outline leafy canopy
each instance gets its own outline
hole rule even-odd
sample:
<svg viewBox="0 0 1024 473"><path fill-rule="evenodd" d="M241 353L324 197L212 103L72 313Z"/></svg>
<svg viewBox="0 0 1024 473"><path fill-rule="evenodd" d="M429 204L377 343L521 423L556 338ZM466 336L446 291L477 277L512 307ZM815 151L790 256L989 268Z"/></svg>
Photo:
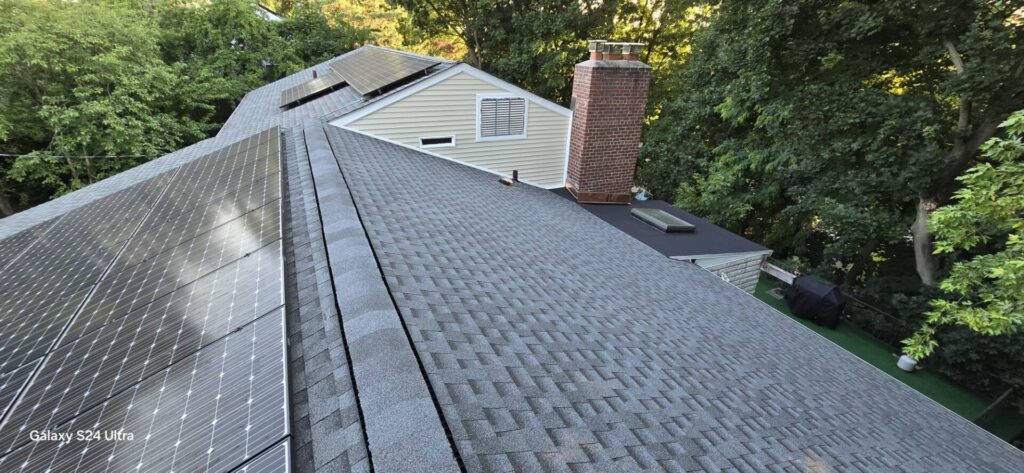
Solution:
<svg viewBox="0 0 1024 473"><path fill-rule="evenodd" d="M908 238L919 198L943 194L958 173L959 158L973 158L970 148L954 154L958 137L983 135L1010 114L1009 105L1024 106L1022 27L1013 20L1017 7L1011 2L948 0L933 2L898 0L884 2L772 1L722 1L695 20L704 25L692 37L692 55L666 80L672 93L646 135L637 181L659 198L671 200L711 220L767 244L781 257L797 256L820 268L832 268L850 284L877 275L886 262L911 259L903 265L913 275L912 251ZM969 98L968 128L958 129L958 99ZM958 74L945 42L954 45L968 73Z"/></svg>
<svg viewBox="0 0 1024 473"><path fill-rule="evenodd" d="M124 7L87 2L78 3L10 1L0 7L0 123L4 123L4 153L34 153L16 160L2 159L3 187L11 188L28 181L36 182L44 193L60 195L138 164L142 160L120 160L60 159L47 156L156 155L201 138L209 128L206 122L213 109L209 104L221 96L210 84L190 82L181 65L166 64L161 60L159 31L154 22L140 11Z"/></svg>
<svg viewBox="0 0 1024 473"><path fill-rule="evenodd" d="M958 179L964 186L954 194L954 204L939 209L932 214L931 225L937 236L936 252L950 254L984 248L984 252L954 265L948 277L939 286L950 298L934 300L925 324L915 335L904 341L907 353L919 360L931 354L936 347L935 330L942 325L958 324L984 335L991 336L1013 334L1024 328L1024 109L1012 115L1000 126L1006 130L1006 138L993 138L983 146L983 162L971 168Z"/></svg>

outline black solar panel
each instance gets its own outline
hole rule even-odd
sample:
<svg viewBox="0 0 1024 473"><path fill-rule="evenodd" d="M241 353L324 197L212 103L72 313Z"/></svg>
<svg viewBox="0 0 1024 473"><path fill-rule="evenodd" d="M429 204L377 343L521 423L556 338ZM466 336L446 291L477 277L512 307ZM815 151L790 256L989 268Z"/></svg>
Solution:
<svg viewBox="0 0 1024 473"><path fill-rule="evenodd" d="M280 106L285 107L297 102L313 97L338 88L345 84L345 79L335 71L331 70L326 74L285 90L281 94L281 101Z"/></svg>
<svg viewBox="0 0 1024 473"><path fill-rule="evenodd" d="M57 219L55 219L33 227L18 233L0 241L0 270L2 270L16 259L25 251L29 248L31 244L51 226L55 223Z"/></svg>
<svg viewBox="0 0 1024 473"><path fill-rule="evenodd" d="M4 418L8 410L15 399L38 365L39 360L26 364L13 371L0 375L0 419Z"/></svg>
<svg viewBox="0 0 1024 473"><path fill-rule="evenodd" d="M286 440L281 443L262 453L235 471L239 473L278 473L290 471L290 462L289 458L290 450L290 443Z"/></svg>
<svg viewBox="0 0 1024 473"><path fill-rule="evenodd" d="M50 429L130 386L250 322L257 316L279 307L284 303L279 279L274 279L281 267L279 243L275 244L191 287L183 293L188 295L187 301L168 298L103 326L56 349L23 397L24 407L15 411L8 420L15 429L0 429L0 450L7 450L22 443L29 432Z"/></svg>
<svg viewBox="0 0 1024 473"><path fill-rule="evenodd" d="M435 59L409 55L395 51L370 46L366 46L343 56L331 64L331 67L345 79L347 83L361 94L365 95L369 94L421 72L441 62Z"/></svg>
<svg viewBox="0 0 1024 473"><path fill-rule="evenodd" d="M26 363L43 355L51 349L61 331L67 326L68 322L88 294L88 290L83 290L68 297L45 303L36 303L31 306L22 308L12 307L11 311L15 313L4 319L8 319L0 330L0 373L17 369Z"/></svg>
<svg viewBox="0 0 1024 473"><path fill-rule="evenodd" d="M8 255L0 272L0 305L6 309L0 315L0 408L5 416L0 428L0 471L32 471L228 471L244 465L276 465L276 452L287 432L286 412L279 130L275 128L240 141L155 178L79 208L54 221L0 242L0 255ZM65 441L33 441L32 432L72 432L97 431L102 438L75 438Z"/></svg>
<svg viewBox="0 0 1024 473"><path fill-rule="evenodd" d="M29 442L0 459L0 471L50 471L103 470L115 472L140 471L173 471L178 472L227 471L279 441L287 434L286 416L284 322L282 311L276 311L121 392L67 422L53 425L54 433L82 431L130 433L132 438L75 440L68 443L53 441Z"/></svg>

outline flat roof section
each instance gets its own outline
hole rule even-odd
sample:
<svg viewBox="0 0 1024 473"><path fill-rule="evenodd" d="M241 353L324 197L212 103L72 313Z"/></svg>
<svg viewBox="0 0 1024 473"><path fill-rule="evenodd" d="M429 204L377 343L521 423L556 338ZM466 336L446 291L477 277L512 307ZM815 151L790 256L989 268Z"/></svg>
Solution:
<svg viewBox="0 0 1024 473"><path fill-rule="evenodd" d="M666 202L658 200L639 201L634 199L630 205L582 204L578 205L607 223L624 232L668 257L690 257L733 254L739 253L770 252L767 248ZM694 230L689 232L665 232L631 215L633 208L661 210L694 226ZM575 201L565 187L551 191L565 198Z"/></svg>

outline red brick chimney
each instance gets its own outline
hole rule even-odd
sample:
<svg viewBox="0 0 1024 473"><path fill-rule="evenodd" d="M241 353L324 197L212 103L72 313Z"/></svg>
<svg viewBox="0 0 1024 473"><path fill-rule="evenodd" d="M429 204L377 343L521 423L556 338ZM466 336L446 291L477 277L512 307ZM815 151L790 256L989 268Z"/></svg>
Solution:
<svg viewBox="0 0 1024 473"><path fill-rule="evenodd" d="M626 204L630 202L635 166L639 151L641 132L652 68L637 59L641 43L613 43L600 40L590 40L590 59L576 65L572 96L572 118L569 148L568 176L566 186L579 203L609 203Z"/></svg>

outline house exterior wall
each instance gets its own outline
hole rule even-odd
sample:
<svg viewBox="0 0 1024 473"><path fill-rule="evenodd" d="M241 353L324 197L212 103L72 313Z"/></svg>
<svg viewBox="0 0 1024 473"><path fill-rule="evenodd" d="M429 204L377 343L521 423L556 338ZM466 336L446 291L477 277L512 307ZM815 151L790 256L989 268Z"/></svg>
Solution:
<svg viewBox="0 0 1024 473"><path fill-rule="evenodd" d="M763 254L755 254L751 255L741 255L731 258L710 258L694 262L714 274L724 279L749 293L753 294L760 276L761 266L767 256Z"/></svg>
<svg viewBox="0 0 1024 473"><path fill-rule="evenodd" d="M521 180L546 188L561 187L564 183L569 118L539 105L527 98L526 138L517 139L480 141L476 140L477 114L477 95L507 93L508 91L465 73L459 73L451 77L347 124L349 128L420 149L420 138L455 136L455 146L421 148L426 151L508 176L517 169Z"/></svg>

